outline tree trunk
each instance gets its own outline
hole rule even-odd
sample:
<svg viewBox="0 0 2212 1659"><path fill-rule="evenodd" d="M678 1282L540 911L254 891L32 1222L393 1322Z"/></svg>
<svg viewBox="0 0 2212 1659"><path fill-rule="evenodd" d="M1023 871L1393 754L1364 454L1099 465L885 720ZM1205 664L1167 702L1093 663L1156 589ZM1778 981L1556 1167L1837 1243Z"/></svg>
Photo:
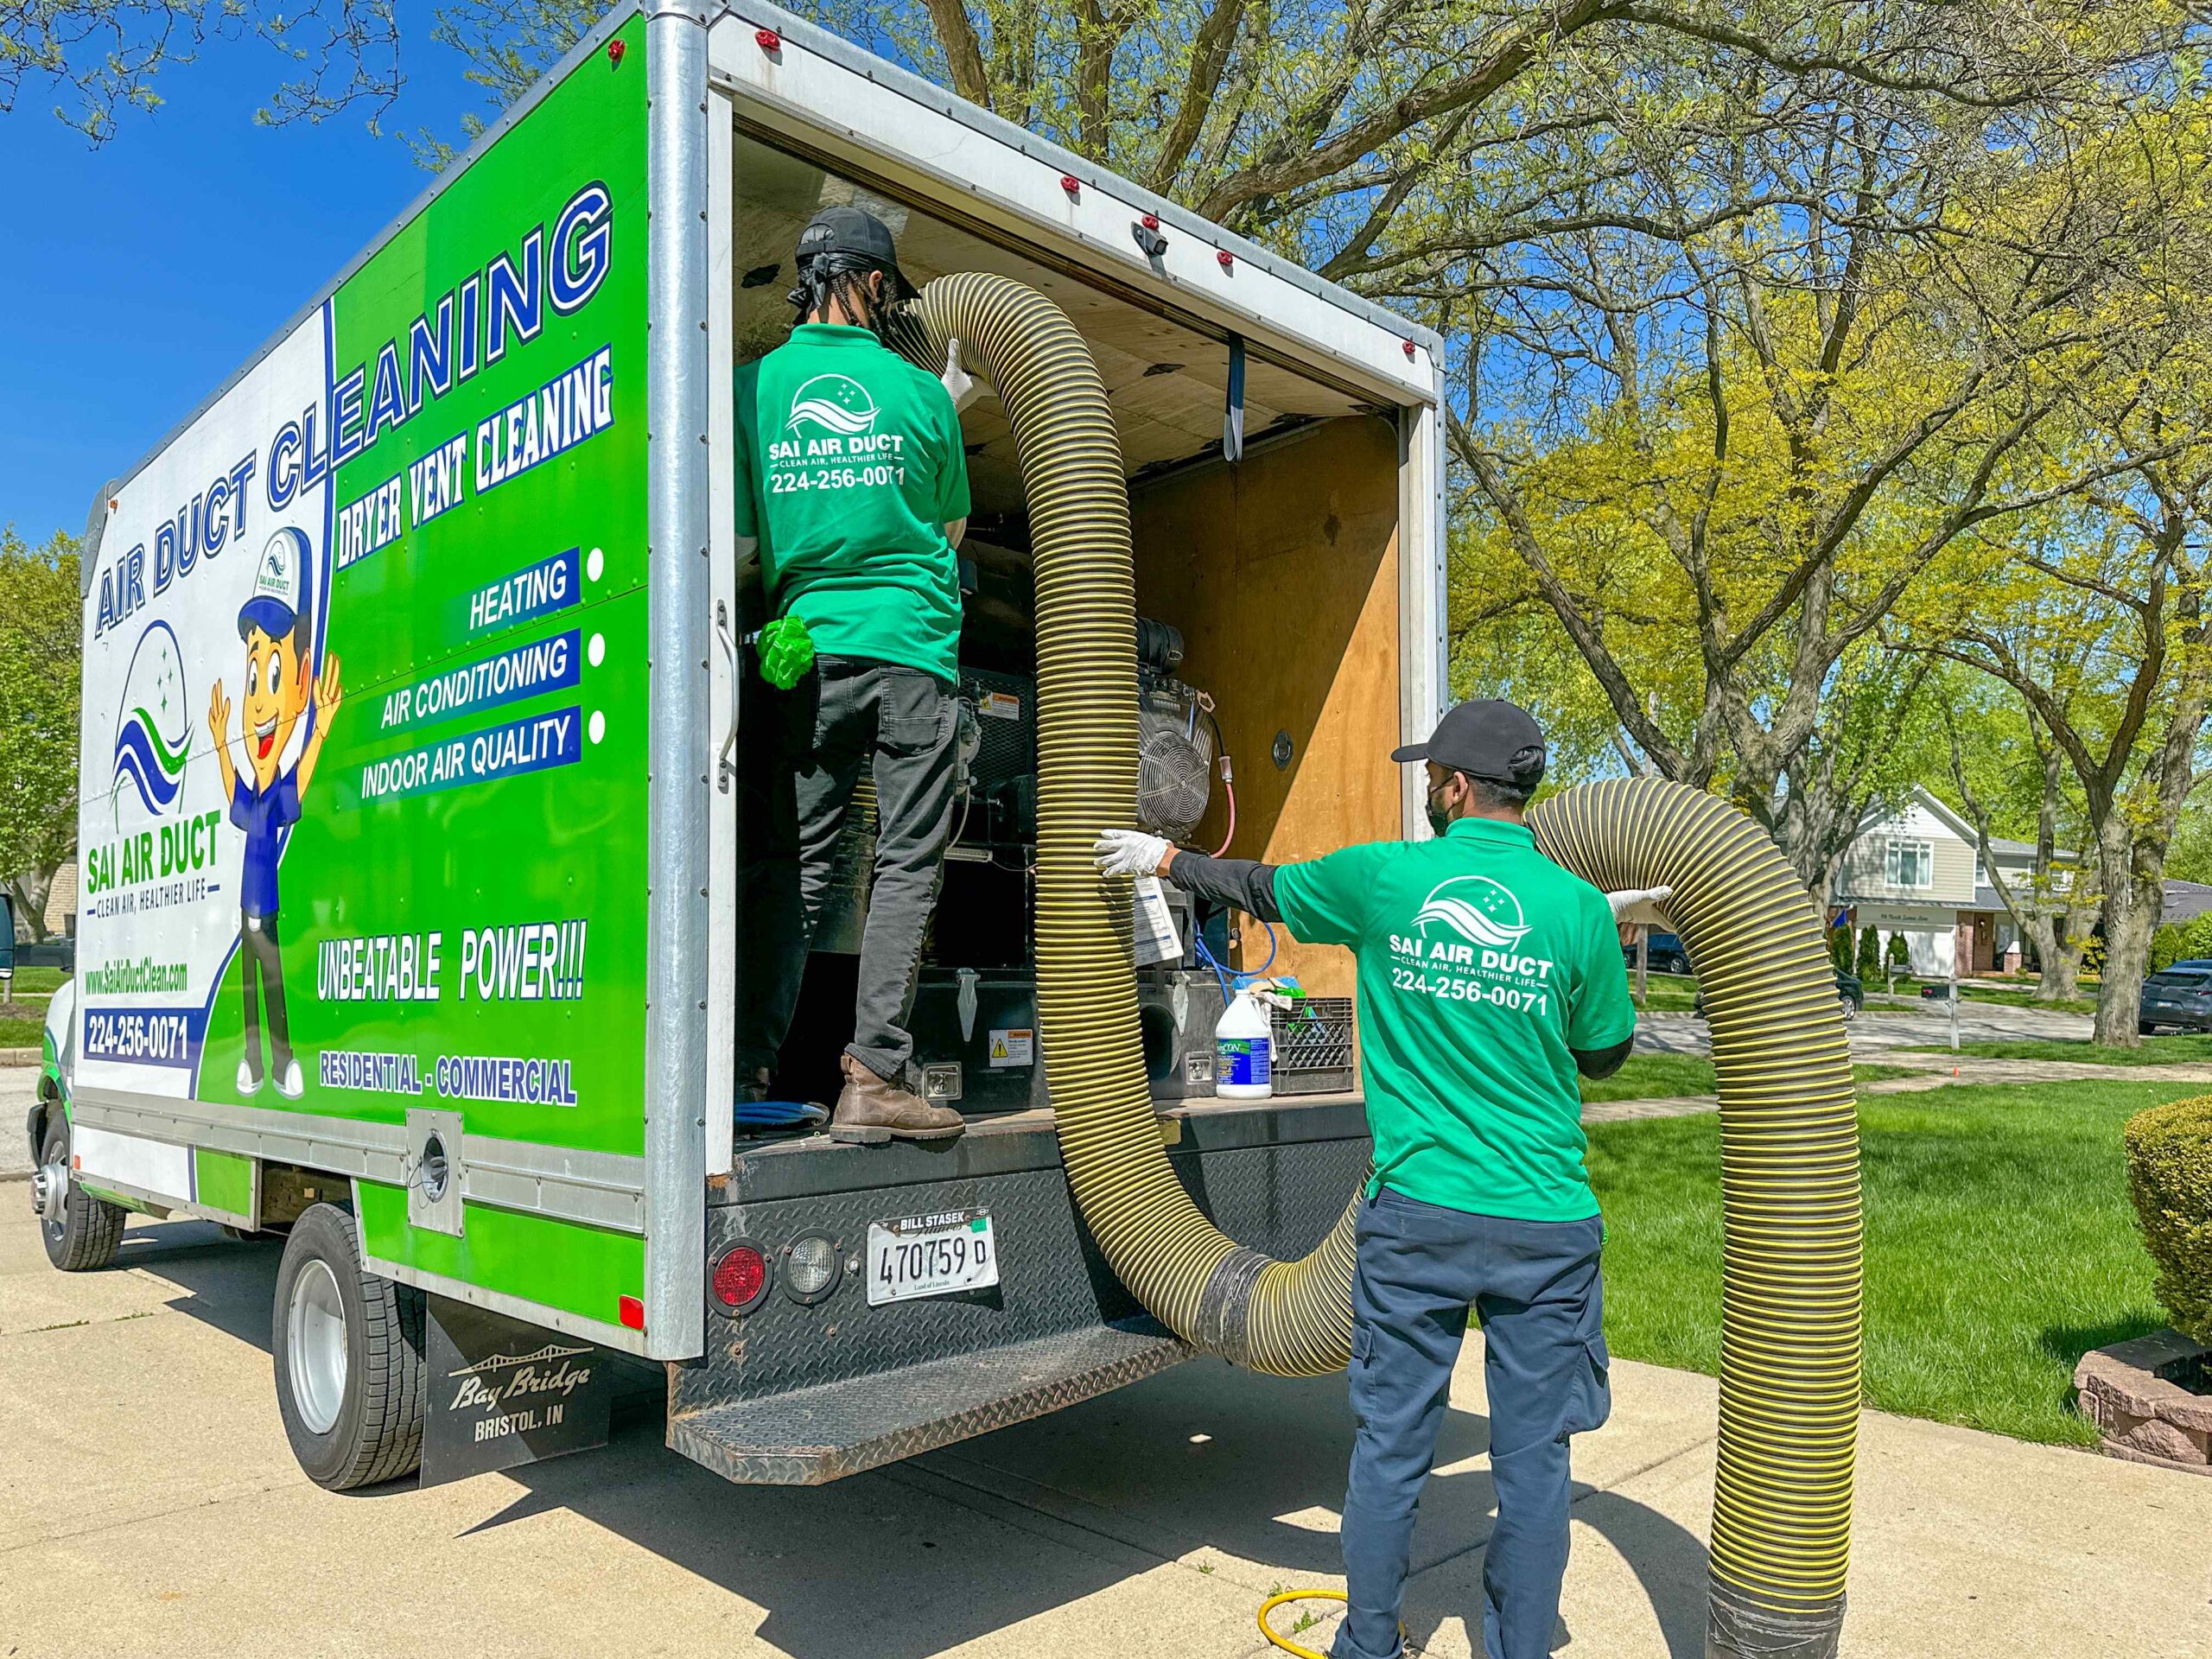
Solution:
<svg viewBox="0 0 2212 1659"><path fill-rule="evenodd" d="M2101 1045L2130 1048L2140 1046L2139 1013L2141 988L2147 969L2152 935L2160 917L2163 885L2154 879L2145 885L2133 871L2133 835L2117 810L2101 828L2100 854L2105 888L2104 912L2107 951L2096 1012L2093 1040Z"/></svg>
<svg viewBox="0 0 2212 1659"><path fill-rule="evenodd" d="M2069 904L2045 915L2036 939L2040 976L2034 998L2041 1003L2075 1000L2081 995L2079 976L2086 946L2095 919L2095 907Z"/></svg>
<svg viewBox="0 0 2212 1659"><path fill-rule="evenodd" d="M14 900L16 920L28 930L32 942L43 942L48 937L43 912L57 866L30 868L7 883Z"/></svg>

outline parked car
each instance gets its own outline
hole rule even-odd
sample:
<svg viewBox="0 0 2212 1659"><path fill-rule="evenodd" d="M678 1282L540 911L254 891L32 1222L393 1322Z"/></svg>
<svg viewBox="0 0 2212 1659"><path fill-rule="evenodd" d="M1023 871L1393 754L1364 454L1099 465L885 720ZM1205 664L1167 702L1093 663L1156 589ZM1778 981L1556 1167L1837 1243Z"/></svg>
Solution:
<svg viewBox="0 0 2212 1659"><path fill-rule="evenodd" d="M1692 971L1688 956L1681 938L1674 933L1654 931L1649 934L1648 965L1650 971L1681 976L1689 975ZM1624 959L1632 969L1636 961L1635 946L1624 946Z"/></svg>
<svg viewBox="0 0 2212 1659"><path fill-rule="evenodd" d="M2139 1032L2147 1034L2158 1030L2212 1031L2212 961L2194 959L2177 963L2149 976L2144 982L2139 1005Z"/></svg>
<svg viewBox="0 0 2212 1659"><path fill-rule="evenodd" d="M55 935L42 942L18 944L15 948L15 965L18 969L35 967L56 967L65 973L73 973L76 942L73 937Z"/></svg>

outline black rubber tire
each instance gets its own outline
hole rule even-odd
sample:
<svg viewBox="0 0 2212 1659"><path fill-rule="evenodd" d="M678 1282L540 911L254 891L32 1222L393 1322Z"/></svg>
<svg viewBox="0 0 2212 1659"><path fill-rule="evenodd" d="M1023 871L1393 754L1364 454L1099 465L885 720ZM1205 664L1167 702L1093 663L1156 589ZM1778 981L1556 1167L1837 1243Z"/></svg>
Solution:
<svg viewBox="0 0 2212 1659"><path fill-rule="evenodd" d="M292 1227L282 1257L274 1297L271 1351L279 1410L289 1441L303 1471L326 1490L342 1491L399 1478L419 1468L428 1382L424 1361L425 1308L422 1293L365 1271L362 1267L356 1224L352 1214L332 1204L316 1204L303 1212ZM309 1260L326 1263L337 1287L345 1320L347 1357L346 1381L337 1418L327 1433L315 1433L302 1417L291 1389L288 1316L294 1283Z"/></svg>
<svg viewBox="0 0 2212 1659"><path fill-rule="evenodd" d="M1854 1020L1859 1009L1857 1002L1847 994L1838 997L1841 1019L1847 1023Z"/></svg>
<svg viewBox="0 0 2212 1659"><path fill-rule="evenodd" d="M123 1207L88 1193L73 1177L69 1182L63 1220L60 1224L41 1222L41 1234L50 1263L64 1272L90 1272L111 1267L118 1252L128 1213ZM46 1128L41 1164L58 1163L67 1169L70 1160L68 1125L57 1111Z"/></svg>

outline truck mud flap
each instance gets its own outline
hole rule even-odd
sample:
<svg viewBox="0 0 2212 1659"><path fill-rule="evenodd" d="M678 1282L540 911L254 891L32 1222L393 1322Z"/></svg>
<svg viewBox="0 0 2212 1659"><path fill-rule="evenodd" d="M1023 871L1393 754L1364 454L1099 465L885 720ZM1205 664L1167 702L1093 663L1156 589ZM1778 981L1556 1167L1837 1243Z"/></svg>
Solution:
<svg viewBox="0 0 2212 1659"><path fill-rule="evenodd" d="M605 1445L617 1385L617 1357L591 1344L439 1295L429 1294L425 1325L427 1390L420 1484L429 1486Z"/></svg>

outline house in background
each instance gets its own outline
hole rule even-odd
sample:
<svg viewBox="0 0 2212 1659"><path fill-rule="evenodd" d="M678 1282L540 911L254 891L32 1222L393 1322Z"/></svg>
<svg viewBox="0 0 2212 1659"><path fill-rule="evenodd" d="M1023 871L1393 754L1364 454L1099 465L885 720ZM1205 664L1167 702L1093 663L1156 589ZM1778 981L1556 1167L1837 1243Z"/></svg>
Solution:
<svg viewBox="0 0 2212 1659"><path fill-rule="evenodd" d="M1935 979L2020 971L2021 947L2017 928L1992 885L1978 851L1974 828L1955 810L1925 788L1916 785L1903 806L1871 814L1844 856L1830 906L1831 925L1847 918L1854 930L1872 925L1880 933L1885 950L1893 934L1904 936L1913 976ZM2034 844L1993 837L1992 853L2005 879L2018 892L2033 874Z"/></svg>

